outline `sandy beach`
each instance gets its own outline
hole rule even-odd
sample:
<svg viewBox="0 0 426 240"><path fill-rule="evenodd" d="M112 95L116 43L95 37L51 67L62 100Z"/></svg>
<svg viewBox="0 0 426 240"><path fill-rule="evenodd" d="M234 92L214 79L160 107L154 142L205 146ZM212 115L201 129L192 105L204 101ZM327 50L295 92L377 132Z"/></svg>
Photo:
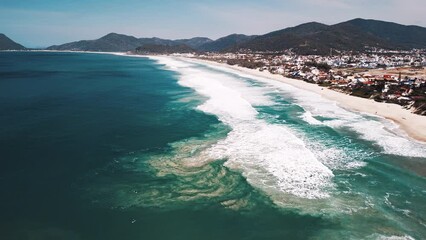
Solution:
<svg viewBox="0 0 426 240"><path fill-rule="evenodd" d="M400 132L420 142L426 143L426 116L417 115L399 105L395 104L377 102L373 100L352 96L313 84L301 80L288 78L277 74L273 74L267 71L261 71L223 63L193 58L181 57L177 57L182 59L209 65L225 68L245 74L279 81L301 89L316 93L329 100L334 101L341 107L353 111L374 115L385 118L392 121L398 125L402 131ZM109 54L125 56L142 57L150 57L146 55L138 55L116 52L113 53L109 52L83 52L86 53ZM61 53L65 51L57 51Z"/></svg>
<svg viewBox="0 0 426 240"><path fill-rule="evenodd" d="M191 58L190 60L206 64L223 67L243 73L252 75L257 77L261 77L271 79L285 83L301 89L316 93L327 99L334 101L340 106L349 110L376 115L391 120L397 124L403 132L413 139L426 143L426 116L417 115L408 110L403 108L399 105L395 104L377 102L373 100L356 97L352 96L326 88L321 87L315 84L308 83L301 80L287 78L280 75L272 74L266 71L262 72L254 69L250 69L237 66L232 66L227 64L204 60Z"/></svg>

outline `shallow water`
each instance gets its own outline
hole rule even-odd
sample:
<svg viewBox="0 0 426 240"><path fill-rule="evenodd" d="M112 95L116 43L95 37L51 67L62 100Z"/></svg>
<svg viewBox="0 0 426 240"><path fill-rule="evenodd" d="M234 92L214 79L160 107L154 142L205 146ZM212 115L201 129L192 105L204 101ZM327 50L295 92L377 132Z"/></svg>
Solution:
<svg viewBox="0 0 426 240"><path fill-rule="evenodd" d="M426 146L394 133L395 125L382 119L348 111L318 96L275 81L240 74L191 62L168 58L143 58L81 53L0 53L0 124L5 127L0 130L1 186L4 194L0 200L1 213L0 234L8 239L270 239L379 239L387 237L406 239L422 239L426 234L426 181L422 172L426 159Z"/></svg>

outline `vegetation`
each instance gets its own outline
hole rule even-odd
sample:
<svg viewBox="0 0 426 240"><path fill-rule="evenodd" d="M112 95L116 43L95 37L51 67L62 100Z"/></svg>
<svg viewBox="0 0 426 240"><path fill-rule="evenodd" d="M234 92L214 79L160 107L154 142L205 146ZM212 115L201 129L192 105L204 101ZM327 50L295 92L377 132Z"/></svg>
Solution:
<svg viewBox="0 0 426 240"><path fill-rule="evenodd" d="M146 44L146 45L136 48L136 53L141 54L161 54L182 53L190 53L195 52L195 50L186 45L183 44L179 45L170 46L155 44Z"/></svg>
<svg viewBox="0 0 426 240"><path fill-rule="evenodd" d="M186 45L198 51L211 51L215 52L232 51L265 51L278 52L291 49L298 54L307 55L311 54L318 55L325 55L342 51L364 52L375 47L386 49L401 49L426 48L426 28L414 26L406 26L394 23L373 20L355 19L353 20L329 26L324 24L313 22L269 33L259 36L250 36L239 34L233 34L213 41L207 38L198 38L175 40L171 40L156 38L139 38L113 33L107 35L99 39L93 40L86 40L48 47L51 50L72 50L95 51L132 51L137 47L149 44L162 45L167 46Z"/></svg>
<svg viewBox="0 0 426 240"><path fill-rule="evenodd" d="M238 48L246 49L250 49L254 51L281 51L292 48L295 53L307 55L310 54L325 55L330 54L331 50L364 52L366 46L387 49L399 49L426 48L426 28L414 26L406 26L394 23L373 20L355 19L346 22L328 26L320 23L308 23L259 36L250 41L239 45Z"/></svg>
<svg viewBox="0 0 426 240"><path fill-rule="evenodd" d="M254 69L260 68L266 65L262 62L253 61L249 60L241 59L229 59L228 61L227 59L227 64L232 65L236 65L247 68Z"/></svg>
<svg viewBox="0 0 426 240"><path fill-rule="evenodd" d="M414 113L422 115L426 115L426 98L424 99L418 100L414 102L413 107L412 105L413 111Z"/></svg>
<svg viewBox="0 0 426 240"><path fill-rule="evenodd" d="M220 38L215 41L210 42L200 46L199 50L203 51L212 52L220 52L230 50L236 47L240 44L244 43L254 38L256 36L250 36L239 34L233 34L222 38Z"/></svg>
<svg viewBox="0 0 426 240"><path fill-rule="evenodd" d="M325 72L329 72L331 70L331 66L326 63L309 62L306 62L305 65L309 67L316 67L316 68Z"/></svg>

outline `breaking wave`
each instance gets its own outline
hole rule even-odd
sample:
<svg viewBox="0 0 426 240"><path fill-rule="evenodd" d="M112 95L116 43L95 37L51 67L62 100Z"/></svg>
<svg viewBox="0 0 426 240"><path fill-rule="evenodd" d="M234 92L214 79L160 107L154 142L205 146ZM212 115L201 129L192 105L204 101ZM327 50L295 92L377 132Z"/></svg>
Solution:
<svg viewBox="0 0 426 240"><path fill-rule="evenodd" d="M201 70L189 63L183 64L179 61L167 58L153 58L171 69L176 70L180 73L179 84L193 89L198 93L208 98L206 102L199 106L199 110L217 116L220 121L229 126L231 130L225 139L221 140L206 151L211 158L226 160L225 166L241 172L250 184L267 192L288 194L309 199L324 198L329 197L329 191L333 186L332 179L334 175L331 170L321 163L305 145L303 141L297 137L285 125L272 124L257 118L258 113L254 106L258 106L272 104L270 99L263 94L262 89L247 85L228 75Z"/></svg>
<svg viewBox="0 0 426 240"><path fill-rule="evenodd" d="M315 93L300 89L279 81L255 76L250 76L246 74L219 66L208 66L221 71L230 72L238 76L254 79L265 84L270 88L274 88L280 91L284 95L293 99L295 103L304 108L305 112L302 116L303 120L312 125L325 125L334 128L345 128L359 134L360 138L371 142L381 148L383 153L408 157L426 157L426 148L425 144L409 139L401 134L397 126L390 121L377 117L351 112L339 106L334 102L326 99ZM326 120L320 121L314 117L322 117Z"/></svg>

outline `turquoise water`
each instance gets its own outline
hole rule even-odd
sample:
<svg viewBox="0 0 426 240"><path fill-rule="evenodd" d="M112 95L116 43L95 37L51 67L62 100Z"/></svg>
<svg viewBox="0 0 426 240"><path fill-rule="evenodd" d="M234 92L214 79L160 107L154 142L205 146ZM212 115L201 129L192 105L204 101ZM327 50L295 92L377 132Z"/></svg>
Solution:
<svg viewBox="0 0 426 240"><path fill-rule="evenodd" d="M96 54L68 53L14 53L0 52L0 144L0 186L2 190L0 201L0 236L4 239L321 239L423 239L426 235L426 195L426 145L405 138L392 123L372 116L353 113L315 95L280 83L189 61L166 58L143 58Z"/></svg>

